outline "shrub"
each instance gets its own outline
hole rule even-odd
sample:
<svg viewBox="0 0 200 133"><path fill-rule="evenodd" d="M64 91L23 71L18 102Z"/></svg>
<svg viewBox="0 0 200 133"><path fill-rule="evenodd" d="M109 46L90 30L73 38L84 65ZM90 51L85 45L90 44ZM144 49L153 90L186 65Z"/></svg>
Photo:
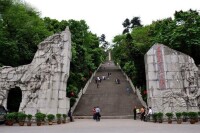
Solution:
<svg viewBox="0 0 200 133"><path fill-rule="evenodd" d="M176 116L178 120L179 119L182 117L182 113L180 112L176 112Z"/></svg>
<svg viewBox="0 0 200 133"><path fill-rule="evenodd" d="M167 119L172 119L173 115L173 113L168 113L164 114L169 118Z"/></svg>
<svg viewBox="0 0 200 133"><path fill-rule="evenodd" d="M55 115L51 114L48 114L47 117L48 121L53 121L55 119Z"/></svg>
<svg viewBox="0 0 200 133"><path fill-rule="evenodd" d="M6 116L6 120L8 120L13 121L16 117L16 113L12 112L14 113L8 113Z"/></svg>
<svg viewBox="0 0 200 133"><path fill-rule="evenodd" d="M42 115L42 121L45 121L46 115L47 114L41 113Z"/></svg>
<svg viewBox="0 0 200 133"><path fill-rule="evenodd" d="M160 111L157 115L158 120L159 119L163 119L163 113L161 112Z"/></svg>
<svg viewBox="0 0 200 133"><path fill-rule="evenodd" d="M32 117L31 113L30 115L29 113L27 116L28 121L31 121Z"/></svg>
<svg viewBox="0 0 200 133"><path fill-rule="evenodd" d="M18 121L25 121L25 120L27 116L25 113L19 112L17 116Z"/></svg>
<svg viewBox="0 0 200 133"><path fill-rule="evenodd" d="M66 114L62 114L64 120L65 118L66 120L67 116Z"/></svg>
<svg viewBox="0 0 200 133"><path fill-rule="evenodd" d="M199 117L200 116L200 112L198 112Z"/></svg>
<svg viewBox="0 0 200 133"><path fill-rule="evenodd" d="M188 115L190 119L196 119L198 116L199 115L195 112L189 112Z"/></svg>
<svg viewBox="0 0 200 133"><path fill-rule="evenodd" d="M39 112L40 113L37 113L35 114L36 122L41 122L42 121L44 116L43 115L43 114Z"/></svg>
<svg viewBox="0 0 200 133"><path fill-rule="evenodd" d="M59 114L56 114L56 117L59 121L61 118L61 114L57 113Z"/></svg>
<svg viewBox="0 0 200 133"><path fill-rule="evenodd" d="M188 112L182 112L182 115L185 119L188 115Z"/></svg>
<svg viewBox="0 0 200 133"><path fill-rule="evenodd" d="M154 120L157 120L157 114L159 113L153 113L152 116Z"/></svg>

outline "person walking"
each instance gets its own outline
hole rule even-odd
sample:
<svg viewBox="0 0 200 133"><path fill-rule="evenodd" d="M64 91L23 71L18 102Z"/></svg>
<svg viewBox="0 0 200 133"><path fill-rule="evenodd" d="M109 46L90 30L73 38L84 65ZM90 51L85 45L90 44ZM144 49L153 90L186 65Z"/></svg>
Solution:
<svg viewBox="0 0 200 133"><path fill-rule="evenodd" d="M148 111L146 117L147 117L146 120L149 121L150 121L151 117L153 113L152 109L151 108L150 106L148 109Z"/></svg>
<svg viewBox="0 0 200 133"><path fill-rule="evenodd" d="M134 120L136 120L137 112L137 107L135 106L133 110L134 116Z"/></svg>
<svg viewBox="0 0 200 133"><path fill-rule="evenodd" d="M128 87L126 87L127 94L130 95L130 88Z"/></svg>
<svg viewBox="0 0 200 133"><path fill-rule="evenodd" d="M71 107L68 112L68 117L70 118L70 122L73 122L72 112L71 111Z"/></svg>
<svg viewBox="0 0 200 133"><path fill-rule="evenodd" d="M96 120L96 108L95 106L92 110L93 115L93 119Z"/></svg>
<svg viewBox="0 0 200 133"><path fill-rule="evenodd" d="M145 115L145 110L143 106L140 110L141 116L141 121L144 121Z"/></svg>
<svg viewBox="0 0 200 133"><path fill-rule="evenodd" d="M100 116L101 118L100 112L100 108L98 106L95 108L96 114L96 121L100 121Z"/></svg>

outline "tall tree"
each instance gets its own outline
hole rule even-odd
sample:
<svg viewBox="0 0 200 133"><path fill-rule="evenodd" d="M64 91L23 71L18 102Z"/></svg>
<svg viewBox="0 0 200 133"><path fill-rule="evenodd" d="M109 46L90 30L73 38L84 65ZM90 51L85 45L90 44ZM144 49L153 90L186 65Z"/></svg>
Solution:
<svg viewBox="0 0 200 133"><path fill-rule="evenodd" d="M30 63L37 49L37 44L43 40L45 38L51 34L46 28L44 24L37 11L27 5L26 5L19 1L9 0L5 0L0 2L8 2L8 4L3 4L1 11L1 17L2 15L1 24L2 28L0 28L0 32L2 33L0 38L2 38L1 41L0 48L1 46L0 53L0 64L5 65L17 66L19 65L26 64Z"/></svg>
<svg viewBox="0 0 200 133"><path fill-rule="evenodd" d="M161 20L156 21L149 25L144 27L140 26L135 26L133 31L129 32L131 28L131 23L128 18L124 21L123 25L125 28L125 34L116 36L114 39L115 44L112 52L114 60L119 63L124 70L131 78L135 86L141 86L143 91L145 88L145 79L144 58L144 54L148 51L150 47L156 43L160 43L168 46L179 51L189 55L194 58L196 64L200 64L200 53L198 52L200 48L200 40L199 36L200 32L200 16L198 12L194 10L184 11L176 11L174 15L174 19L168 18ZM133 22L137 23L134 18ZM145 94L143 94L145 100Z"/></svg>
<svg viewBox="0 0 200 133"><path fill-rule="evenodd" d="M142 26L141 23L140 17L133 17L132 20L129 20L127 17L122 24L125 29L123 30L123 34L129 33L131 29L135 28L136 27L141 27Z"/></svg>
<svg viewBox="0 0 200 133"><path fill-rule="evenodd" d="M100 41L101 47L106 51L107 51L109 47L109 43L110 42L106 41L106 37L105 34L102 34L99 39Z"/></svg>

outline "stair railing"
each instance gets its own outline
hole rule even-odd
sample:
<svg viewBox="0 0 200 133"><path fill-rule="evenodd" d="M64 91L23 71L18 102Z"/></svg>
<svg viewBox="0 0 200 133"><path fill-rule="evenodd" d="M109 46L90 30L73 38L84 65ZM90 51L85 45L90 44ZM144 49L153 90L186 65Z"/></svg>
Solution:
<svg viewBox="0 0 200 133"><path fill-rule="evenodd" d="M133 91L137 96L141 103L145 108L147 108L147 104L146 103L143 99L141 93L141 91L133 85L132 81L122 69L120 65L118 65L118 66L122 72L123 74L126 78L126 79L129 83L130 84Z"/></svg>

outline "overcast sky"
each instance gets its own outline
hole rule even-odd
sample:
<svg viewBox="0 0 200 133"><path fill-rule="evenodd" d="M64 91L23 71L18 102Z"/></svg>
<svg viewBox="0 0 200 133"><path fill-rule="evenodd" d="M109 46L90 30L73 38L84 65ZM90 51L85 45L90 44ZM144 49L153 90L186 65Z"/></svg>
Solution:
<svg viewBox="0 0 200 133"><path fill-rule="evenodd" d="M107 41L111 42L114 36L122 33L123 29L122 22L127 18L131 19L134 17L140 17L142 25L146 25L150 24L154 21L165 18L172 17L175 11L179 11L181 10L186 11L190 9L196 10L200 10L200 0L23 0L29 3L41 13L41 17L48 17L59 20L59 21L72 19L77 20L81 20L81 19L85 20L88 25L90 29L89 30L98 35L105 34Z"/></svg>

